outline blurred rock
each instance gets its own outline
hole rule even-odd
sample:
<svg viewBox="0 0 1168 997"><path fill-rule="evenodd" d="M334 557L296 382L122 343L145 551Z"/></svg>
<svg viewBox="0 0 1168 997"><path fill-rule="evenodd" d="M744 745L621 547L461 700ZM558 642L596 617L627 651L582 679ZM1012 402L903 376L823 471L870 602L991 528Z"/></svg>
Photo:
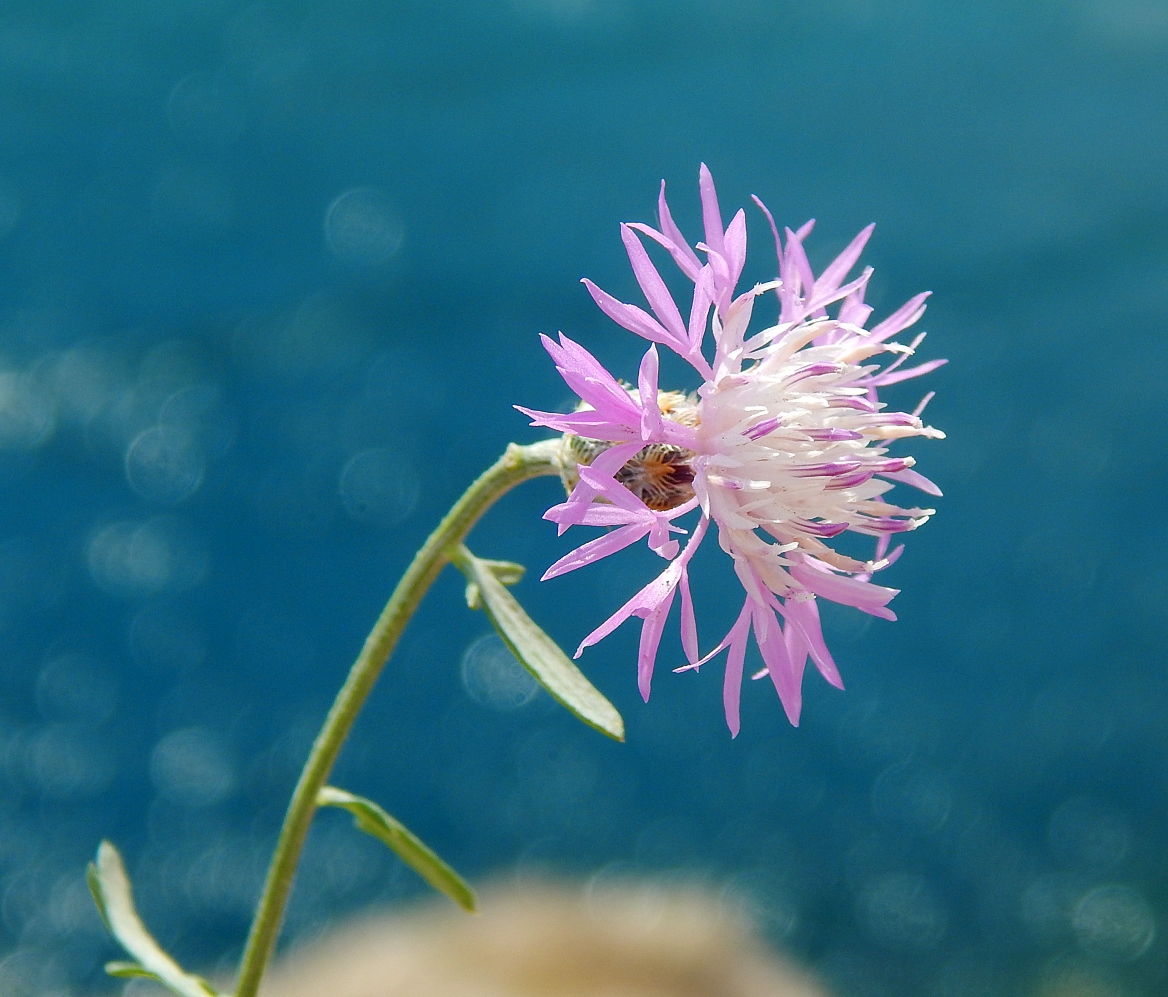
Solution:
<svg viewBox="0 0 1168 997"><path fill-rule="evenodd" d="M567 885L528 883L483 890L478 916L468 916L447 905L430 904L409 913L371 915L337 928L291 954L275 967L262 991L263 997L390 997L424 994L428 997L533 997L550 994L607 997L826 997L826 992L805 974L768 950L740 914L726 909L715 896L696 889L629 881L587 891Z"/></svg>

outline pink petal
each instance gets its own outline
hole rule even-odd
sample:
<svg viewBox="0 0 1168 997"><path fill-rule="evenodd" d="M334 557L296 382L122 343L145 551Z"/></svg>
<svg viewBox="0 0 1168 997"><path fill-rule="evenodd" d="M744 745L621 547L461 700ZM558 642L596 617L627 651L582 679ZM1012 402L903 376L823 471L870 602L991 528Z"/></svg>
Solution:
<svg viewBox="0 0 1168 997"><path fill-rule="evenodd" d="M643 438L646 443L658 442L671 444L686 449L696 451L698 447L697 440L697 431L694 427L686 426L669 419L663 419L660 424L658 433L647 439Z"/></svg>
<svg viewBox="0 0 1168 997"><path fill-rule="evenodd" d="M678 349L676 338L643 310L633 305L624 303L603 291L587 278L582 278L583 282L599 308L614 321L626 329L650 341L666 345L674 349Z"/></svg>
<svg viewBox="0 0 1168 997"><path fill-rule="evenodd" d="M910 468L899 471L882 473L881 476L912 486L928 494L938 497L942 496L942 491L936 484L923 475Z"/></svg>
<svg viewBox="0 0 1168 997"><path fill-rule="evenodd" d="M548 580L589 564L619 551L643 538L649 531L648 526L642 523L633 523L610 532L586 543L554 562L542 575L541 580Z"/></svg>
<svg viewBox="0 0 1168 997"><path fill-rule="evenodd" d="M807 600L787 600L784 605L789 623L787 632L794 626L807 646L807 650L824 679L836 688L844 689L842 678L823 637L819 612L815 599Z"/></svg>
<svg viewBox="0 0 1168 997"><path fill-rule="evenodd" d="M866 267L860 276L856 280L838 288L826 287L822 288L817 284L805 307L810 312L814 312L847 296L857 290L866 286L873 272L872 267Z"/></svg>
<svg viewBox="0 0 1168 997"><path fill-rule="evenodd" d="M688 326L688 338L691 349L696 351L700 350L708 323L709 312L713 299L714 292L711 273L707 268L703 268L696 279Z"/></svg>
<svg viewBox="0 0 1168 997"><path fill-rule="evenodd" d="M936 391L928 391L910 414L913 416L919 418L935 395Z"/></svg>
<svg viewBox="0 0 1168 997"><path fill-rule="evenodd" d="M696 623L688 574L688 570L683 570L679 585L681 592L681 641L687 659L691 664L697 661L700 655Z"/></svg>
<svg viewBox="0 0 1168 997"><path fill-rule="evenodd" d="M582 399L597 408L607 404L614 406L619 410L637 411L628 393L597 359L585 349L560 332L558 345L547 336L541 335L541 341L567 384Z"/></svg>
<svg viewBox="0 0 1168 997"><path fill-rule="evenodd" d="M752 199L763 212L767 219L771 229L775 243L776 257L780 264L783 258L782 245L776 224L772 214L761 199L752 194Z"/></svg>
<svg viewBox="0 0 1168 997"><path fill-rule="evenodd" d="M685 276L694 281L700 270L702 265L693 251L685 242L679 231L677 235L678 241L644 223L632 222L626 223L628 227L648 237L666 249Z"/></svg>
<svg viewBox="0 0 1168 997"><path fill-rule="evenodd" d="M807 642L802 632L799 628L788 623L784 629L783 636L783 647L785 651L792 682L798 686L798 706L795 713L801 712L801 687L806 665L809 649ZM780 700L783 698L780 692Z"/></svg>
<svg viewBox="0 0 1168 997"><path fill-rule="evenodd" d="M868 224L821 274L816 283L817 296L821 288L828 293L836 291L858 259L871 235L874 229L874 224Z"/></svg>
<svg viewBox="0 0 1168 997"><path fill-rule="evenodd" d="M905 544L900 544L883 558L886 567L895 563L903 553L905 549Z"/></svg>
<svg viewBox="0 0 1168 997"><path fill-rule="evenodd" d="M733 218L725 233L724 246L724 253L729 269L731 293L739 280L745 263L747 248L747 234L745 214L741 208Z"/></svg>
<svg viewBox="0 0 1168 997"><path fill-rule="evenodd" d="M925 302L932 292L923 292L913 297L870 331L868 339L878 342L883 341L911 326L918 321L925 311Z"/></svg>
<svg viewBox="0 0 1168 997"><path fill-rule="evenodd" d="M652 581L637 593L598 627L583 639L573 657L578 658L586 647L594 645L607 636L632 615L637 615L644 618L665 599L669 596L678 581L682 565L680 561L674 561Z"/></svg>
<svg viewBox="0 0 1168 997"><path fill-rule="evenodd" d="M706 165L702 162L699 173L699 182L705 238L706 245L716 253L724 256L724 234L720 210L712 177Z"/></svg>
<svg viewBox="0 0 1168 997"><path fill-rule="evenodd" d="M885 386L924 375L948 363L948 359L938 359L923 363L914 367L900 370L893 373L873 375L870 382L874 385Z"/></svg>
<svg viewBox="0 0 1168 997"><path fill-rule="evenodd" d="M772 680L790 723L794 726L798 726L801 709L801 693L802 663L793 663L788 656L783 633L777 618L769 607L755 604L753 614L755 637Z"/></svg>
<svg viewBox="0 0 1168 997"><path fill-rule="evenodd" d="M638 660L638 688L646 703L649 699L651 682L657 653L665 623L672 605L676 589L671 587L666 596L646 617L642 626L639 643Z"/></svg>
<svg viewBox="0 0 1168 997"><path fill-rule="evenodd" d="M677 555L679 548L679 542L670 535L674 532L684 532L678 527L674 527L668 518L677 514L677 510L671 510L667 513L661 513L650 510L649 514L652 518L652 523L649 535L648 546L655 553L667 560L673 560Z"/></svg>
<svg viewBox="0 0 1168 997"><path fill-rule="evenodd" d="M570 501L552 507L543 514L542 518L554 522L569 525L581 525L599 527L608 527L625 526L632 522L648 523L644 517L638 517L625 510L606 503L598 503L590 500L579 509Z"/></svg>
<svg viewBox="0 0 1168 997"><path fill-rule="evenodd" d="M701 243L698 248L706 247L707 265L706 269L712 277L711 283L714 291L714 297L719 313L724 315L727 311L733 296L733 285L728 262L721 254Z"/></svg>
<svg viewBox="0 0 1168 997"><path fill-rule="evenodd" d="M658 209L662 233L677 247L680 253L675 253L667 246L681 270L692 280L696 279L697 273L700 269L700 261L674 222L668 207L665 196L665 181L662 180L659 196Z"/></svg>
<svg viewBox="0 0 1168 997"><path fill-rule="evenodd" d="M840 322L862 327L866 322L873 310L871 306L866 305L863 300L865 288L861 287L856 289L846 297L841 305L838 317Z"/></svg>
<svg viewBox="0 0 1168 997"><path fill-rule="evenodd" d="M838 603L852 606L871 615L895 621L895 614L886 608L886 604L897 594L899 590L879 586L853 578L820 571L805 564L789 564L788 571L799 583L813 593Z"/></svg>
<svg viewBox="0 0 1168 997"><path fill-rule="evenodd" d="M642 440L656 439L662 430L662 420L658 399L659 358L655 346L651 346L642 359L639 370L638 381L638 389L641 405L641 421L640 428Z"/></svg>
<svg viewBox="0 0 1168 997"><path fill-rule="evenodd" d="M781 260L780 275L784 286L780 289L781 293L785 292L784 310L780 321L796 321L800 316L796 310L798 301L807 298L812 293L814 286L814 276L802 245L796 235L787 227L785 252Z"/></svg>
<svg viewBox="0 0 1168 997"><path fill-rule="evenodd" d="M607 441L623 440L640 435L640 426L621 420L615 420L604 413L593 410L585 410L569 414L544 412L516 405L515 408L532 419L532 425L551 428L562 433L569 433Z"/></svg>
<svg viewBox="0 0 1168 997"><path fill-rule="evenodd" d="M611 507L640 516L643 506L629 491L611 478L622 465L642 448L640 442L619 444L601 453L587 470L586 475L584 465L578 465L578 481L567 501L548 510L544 517L561 523L561 535L569 524L588 522L591 517L601 515L593 511L602 507L593 504L593 499L598 495L610 496ZM632 500L631 505L623 501L626 495Z"/></svg>
<svg viewBox="0 0 1168 997"><path fill-rule="evenodd" d="M635 277L654 313L662 324L675 339L677 345L684 349L686 331L678 308L660 275L650 259L643 245L628 225L621 224L621 234Z"/></svg>
<svg viewBox="0 0 1168 997"><path fill-rule="evenodd" d="M609 464L597 468L599 458L592 465L579 467L579 480L594 490L614 505L639 515L644 514L653 515L643 501L622 485L614 480L611 473L606 473Z"/></svg>
<svg viewBox="0 0 1168 997"><path fill-rule="evenodd" d="M587 466L588 472L587 477L593 479L611 479L616 472L643 447L639 441L630 441L613 446L603 451Z"/></svg>
<svg viewBox="0 0 1168 997"><path fill-rule="evenodd" d="M723 687L723 699L726 721L732 737L737 737L740 730L740 700L744 661L749 632L751 600L747 600L738 618L723 644L729 643L730 650L727 659Z"/></svg>
<svg viewBox="0 0 1168 997"><path fill-rule="evenodd" d="M785 254L788 272L790 276L788 283L793 293L806 297L814 286L814 275L802 243L789 228L785 228L786 239Z"/></svg>

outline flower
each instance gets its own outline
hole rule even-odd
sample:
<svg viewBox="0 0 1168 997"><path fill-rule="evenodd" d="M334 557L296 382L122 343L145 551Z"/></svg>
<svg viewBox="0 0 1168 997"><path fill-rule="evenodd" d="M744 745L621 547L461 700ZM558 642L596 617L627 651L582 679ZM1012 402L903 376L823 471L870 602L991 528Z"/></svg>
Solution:
<svg viewBox="0 0 1168 997"><path fill-rule="evenodd" d="M568 498L544 514L563 531L576 524L609 529L558 560L542 576L547 580L603 558L643 539L669 565L581 642L576 657L634 615L642 619L638 666L639 689L647 701L661 635L678 592L681 597L681 644L691 669L727 650L723 703L731 735L738 734L740 692L747 645L753 634L769 676L792 725L799 724L802 677L809 658L829 683L842 688L842 679L823 638L817 602L820 597L890 620L896 619L888 604L898 591L872 582L873 576L899 558L904 545L889 550L891 536L920 527L935 510L891 505L886 495L898 482L937 497L939 488L913 469L914 458L889 455L887 444L905 437L944 437L919 418L932 392L911 413L888 411L878 396L879 388L928 373L946 361L935 360L904 368L925 334L902 346L892 338L918 322L928 294L919 294L868 330L864 292L872 269L845 283L873 230L868 226L816 277L802 246L815 222L780 235L771 214L758 198L754 199L770 224L777 255L777 280L736 293L747 255L746 215L740 209L725 228L711 175L703 163L699 178L705 241L691 248L672 219L661 183L658 230L639 223L621 225L622 240L650 311L618 300L586 279L583 283L606 316L652 343L642 358L636 388L620 383L588 351L564 335L542 341L561 375L581 401L571 414L520 409L536 424L565 434ZM745 599L736 623L712 651L700 654L688 567L711 522L741 584ZM659 389L657 346L669 348L692 366L703 382L694 394ZM641 239L661 245L694 288L685 319ZM832 540L848 531L875 538L872 558L859 560L833 547ZM757 299L772 292L778 297L778 322L753 334L748 330ZM697 523L689 534L676 521L696 510ZM712 360L705 351L708 333L714 342Z"/></svg>

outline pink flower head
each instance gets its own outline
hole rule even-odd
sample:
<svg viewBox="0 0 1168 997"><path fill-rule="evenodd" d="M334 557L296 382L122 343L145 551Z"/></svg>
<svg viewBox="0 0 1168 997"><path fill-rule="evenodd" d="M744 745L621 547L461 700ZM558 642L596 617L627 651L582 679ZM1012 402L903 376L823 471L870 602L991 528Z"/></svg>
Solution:
<svg viewBox="0 0 1168 997"><path fill-rule="evenodd" d="M723 650L728 651L723 696L728 727L736 736L745 655L752 635L770 677L792 725L799 722L803 673L809 659L828 682L842 689L841 678L823 637L816 599L824 598L893 621L888 604L898 591L872 582L875 574L898 559L903 547L889 548L891 536L922 526L934 510L894 506L886 495L898 482L937 497L939 488L915 470L913 457L890 455L887 444L904 437L944 437L919 418L931 394L911 413L888 411L878 397L879 388L933 371L943 360L903 367L924 338L921 333L905 346L892 339L921 318L927 294L919 294L869 330L864 293L871 269L848 279L871 233L870 225L816 277L802 246L814 223L781 234L763 203L754 198L770 225L777 255L777 280L737 293L747 248L746 217L740 209L725 228L711 175L703 164L699 180L705 238L691 248L672 219L661 183L658 230L640 223L621 225L622 239L649 310L621 301L585 280L587 289L605 315L649 342L635 388L616 380L586 349L564 336L542 339L563 379L581 400L576 412L550 413L520 408L535 424L562 432L576 468L565 475L571 494L544 515L563 531L574 525L606 527L608 531L561 558L543 575L548 579L608 556L642 539L668 563L662 572L581 642L577 656L633 615L643 620L637 669L640 692L647 700L660 638L678 592L681 596L681 642L690 668L698 668ZM744 591L743 608L727 636L706 654L700 652L688 577L689 563L712 521ZM702 383L692 395L658 388L659 345L690 363ZM674 299L640 237L661 245L693 288L687 317ZM859 560L836 549L831 541L847 531L875 538L872 558ZM772 291L778 298L778 322L758 331L749 331L757 298ZM695 509L698 519L690 532L676 523Z"/></svg>

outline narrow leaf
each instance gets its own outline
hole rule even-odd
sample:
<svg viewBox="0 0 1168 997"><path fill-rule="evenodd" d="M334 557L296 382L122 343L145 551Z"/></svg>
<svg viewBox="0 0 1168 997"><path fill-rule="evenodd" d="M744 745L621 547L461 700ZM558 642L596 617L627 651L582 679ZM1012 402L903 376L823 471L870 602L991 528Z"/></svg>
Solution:
<svg viewBox="0 0 1168 997"><path fill-rule="evenodd" d="M495 628L518 659L552 696L580 719L616 740L624 741L624 724L619 712L591 683L559 647L527 614L490 568L491 562L477 558L464 546L460 546L451 558L475 588L478 598Z"/></svg>
<svg viewBox="0 0 1168 997"><path fill-rule="evenodd" d="M129 879L120 855L114 846L105 840L99 847L96 858L87 868L87 880L101 914L114 937L138 963L110 962L108 969L115 975L151 976L181 997L218 997L215 991L201 978L185 972L159 945L144 926L135 908Z"/></svg>
<svg viewBox="0 0 1168 997"><path fill-rule="evenodd" d="M420 839L376 803L332 786L325 786L319 792L316 803L320 806L336 806L347 810L353 815L356 827L379 840L392 850L430 885L447 896L468 912L475 912L475 899L472 890L462 877Z"/></svg>
<svg viewBox="0 0 1168 997"><path fill-rule="evenodd" d="M512 586L521 581L526 572L526 568L520 564L513 562L484 559L478 559L503 585Z"/></svg>
<svg viewBox="0 0 1168 997"><path fill-rule="evenodd" d="M103 893L95 863L91 861L86 867L86 881L99 913L111 936L114 932L105 904Z"/></svg>
<svg viewBox="0 0 1168 997"><path fill-rule="evenodd" d="M159 976L145 970L137 963L125 961L110 961L105 964L104 970L108 975L120 978L146 978L161 983Z"/></svg>
<svg viewBox="0 0 1168 997"><path fill-rule="evenodd" d="M508 586L517 584L523 577L526 572L526 567L517 563L504 561L482 560L482 562L501 583ZM475 582L468 582L465 596L468 607L473 610L481 609L480 588Z"/></svg>

